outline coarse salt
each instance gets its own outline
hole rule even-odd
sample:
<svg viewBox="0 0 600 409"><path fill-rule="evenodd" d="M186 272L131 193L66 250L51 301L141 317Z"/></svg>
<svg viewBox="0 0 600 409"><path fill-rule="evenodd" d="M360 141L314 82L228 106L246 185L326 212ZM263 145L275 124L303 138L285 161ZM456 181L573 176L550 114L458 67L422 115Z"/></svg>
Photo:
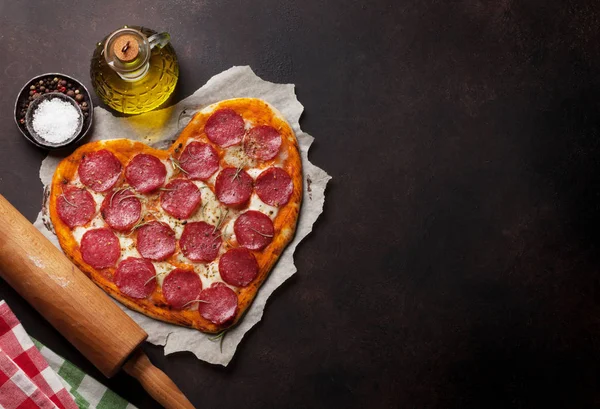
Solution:
<svg viewBox="0 0 600 409"><path fill-rule="evenodd" d="M32 122L33 128L38 135L46 141L52 143L61 143L73 137L78 128L80 117L79 113L75 107L71 104L58 98L51 99L42 101L34 112Z"/></svg>

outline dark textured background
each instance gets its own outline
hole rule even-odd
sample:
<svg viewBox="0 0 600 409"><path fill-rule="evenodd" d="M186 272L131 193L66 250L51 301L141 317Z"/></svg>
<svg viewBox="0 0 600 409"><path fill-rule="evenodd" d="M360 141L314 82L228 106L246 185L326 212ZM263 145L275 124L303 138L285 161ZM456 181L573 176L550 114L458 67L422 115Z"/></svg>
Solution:
<svg viewBox="0 0 600 409"><path fill-rule="evenodd" d="M306 111L300 125L317 138L310 159L333 175L324 212L313 233L296 251L297 274L270 299L263 321L249 333L229 368L211 366L184 352L163 358L161 347L145 347L154 362L168 373L199 408L571 408L600 407L600 282L597 277L600 259L600 103L600 10L597 1L426 0L316 1L99 1L23 2L0 0L0 136L0 191L32 221L40 208L41 190L37 169L45 154L21 138L11 118L13 100L22 84L37 73L59 71L81 78L89 87L88 66L95 41L123 24L141 24L170 32L180 59L181 75L177 99L187 96L215 74L234 65L249 65L267 81L294 83ZM0 291L32 335L101 378L43 319L2 282ZM142 408L158 408L131 379L122 374L105 383Z"/></svg>

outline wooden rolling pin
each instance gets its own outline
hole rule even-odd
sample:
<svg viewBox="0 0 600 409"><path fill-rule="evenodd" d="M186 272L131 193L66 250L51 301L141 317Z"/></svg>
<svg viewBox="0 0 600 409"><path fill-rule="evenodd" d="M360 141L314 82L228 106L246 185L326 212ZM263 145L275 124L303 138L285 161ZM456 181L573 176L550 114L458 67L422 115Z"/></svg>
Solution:
<svg viewBox="0 0 600 409"><path fill-rule="evenodd" d="M189 409L193 406L167 375L153 365L139 346L147 337L146 333L99 288L90 280L57 248L45 237L0 194L0 276L6 281L107 377L112 377L122 366L127 373L136 378L150 395L167 409Z"/></svg>

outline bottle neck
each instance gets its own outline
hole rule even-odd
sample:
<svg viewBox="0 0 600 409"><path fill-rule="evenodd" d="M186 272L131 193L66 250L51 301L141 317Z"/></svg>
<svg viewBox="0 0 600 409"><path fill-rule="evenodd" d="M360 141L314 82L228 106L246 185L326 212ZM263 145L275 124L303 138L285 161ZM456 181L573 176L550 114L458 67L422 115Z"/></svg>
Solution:
<svg viewBox="0 0 600 409"><path fill-rule="evenodd" d="M113 33L106 39L104 50L104 57L108 65L124 80L130 82L140 81L149 71L149 61L151 50L148 40L144 34L137 30L126 27Z"/></svg>

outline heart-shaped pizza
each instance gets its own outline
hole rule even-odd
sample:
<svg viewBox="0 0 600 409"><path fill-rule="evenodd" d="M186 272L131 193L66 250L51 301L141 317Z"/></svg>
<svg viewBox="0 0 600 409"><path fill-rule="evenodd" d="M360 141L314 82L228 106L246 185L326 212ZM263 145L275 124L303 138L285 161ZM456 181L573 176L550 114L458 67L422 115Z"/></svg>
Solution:
<svg viewBox="0 0 600 409"><path fill-rule="evenodd" d="M302 196L302 168L297 141L293 131L282 115L266 102L258 99L240 98L216 103L197 113L168 150L156 150L142 143L126 139L117 139L92 142L82 146L59 164L53 177L48 205L51 220L63 250L72 261L106 292L130 308L157 319L214 333L235 324L248 308L259 288L294 234Z"/></svg>

